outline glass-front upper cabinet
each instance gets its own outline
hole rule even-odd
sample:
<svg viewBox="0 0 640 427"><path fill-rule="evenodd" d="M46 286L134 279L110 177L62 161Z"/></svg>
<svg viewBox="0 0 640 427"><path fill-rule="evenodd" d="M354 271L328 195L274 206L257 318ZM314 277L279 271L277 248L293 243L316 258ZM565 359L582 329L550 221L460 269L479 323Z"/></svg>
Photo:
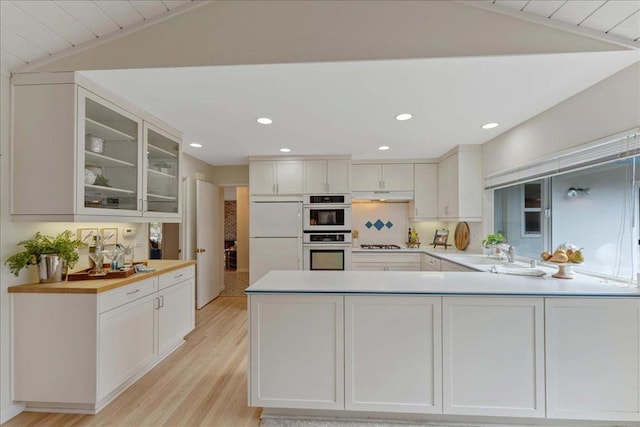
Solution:
<svg viewBox="0 0 640 427"><path fill-rule="evenodd" d="M140 155L141 149L142 121L124 110L85 90L79 89L79 138L84 138L84 144L78 144L79 159L85 159L78 170L83 176L79 177L83 190L82 203L87 213L99 211L101 215L139 215L142 208Z"/></svg>
<svg viewBox="0 0 640 427"><path fill-rule="evenodd" d="M144 128L146 145L146 162L145 201L145 213L153 213L153 217L170 217L178 215L180 210L179 183L180 172L179 168L180 150L180 140L174 136L145 122Z"/></svg>

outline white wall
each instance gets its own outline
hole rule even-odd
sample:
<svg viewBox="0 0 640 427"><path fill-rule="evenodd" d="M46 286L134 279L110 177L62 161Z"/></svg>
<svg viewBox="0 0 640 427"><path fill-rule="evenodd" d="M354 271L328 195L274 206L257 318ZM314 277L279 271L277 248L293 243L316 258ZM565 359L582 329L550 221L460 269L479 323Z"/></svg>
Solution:
<svg viewBox="0 0 640 427"><path fill-rule="evenodd" d="M93 69L109 69L312 62L493 55L525 54L619 50L617 46L604 42L451 1L322 1L234 1L230 2L212 2L153 26L111 41L103 42L89 50L83 51L43 67L29 67L49 71Z"/></svg>
<svg viewBox="0 0 640 427"><path fill-rule="evenodd" d="M509 170L517 167L568 149L640 126L640 61L506 132L483 145L483 171L485 176L496 172Z"/></svg>

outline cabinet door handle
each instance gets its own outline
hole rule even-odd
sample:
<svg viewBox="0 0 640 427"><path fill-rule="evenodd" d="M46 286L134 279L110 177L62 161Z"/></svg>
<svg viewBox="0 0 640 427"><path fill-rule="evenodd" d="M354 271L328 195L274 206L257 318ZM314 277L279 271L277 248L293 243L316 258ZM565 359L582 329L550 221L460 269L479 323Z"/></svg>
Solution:
<svg viewBox="0 0 640 427"><path fill-rule="evenodd" d="M154 309L158 310L160 307L160 299L161 298L157 297L155 298L154 299Z"/></svg>
<svg viewBox="0 0 640 427"><path fill-rule="evenodd" d="M276 194L276 186L274 183L272 186L272 193L275 194Z"/></svg>
<svg viewBox="0 0 640 427"><path fill-rule="evenodd" d="M165 303L164 305L164 296L160 296L159 299L160 297L160 308L164 307Z"/></svg>
<svg viewBox="0 0 640 427"><path fill-rule="evenodd" d="M132 295L137 293L141 290L140 289L136 289L136 290L131 292L127 292L126 295Z"/></svg>
<svg viewBox="0 0 640 427"><path fill-rule="evenodd" d="M279 194L279 184L276 184L276 193Z"/></svg>
<svg viewBox="0 0 640 427"><path fill-rule="evenodd" d="M419 209L415 208L415 216L418 216L418 210Z"/></svg>

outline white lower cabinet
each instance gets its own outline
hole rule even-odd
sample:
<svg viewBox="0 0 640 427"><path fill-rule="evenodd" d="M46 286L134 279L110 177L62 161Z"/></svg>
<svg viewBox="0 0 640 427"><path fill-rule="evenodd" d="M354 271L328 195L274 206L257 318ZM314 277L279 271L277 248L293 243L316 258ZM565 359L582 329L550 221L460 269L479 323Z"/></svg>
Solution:
<svg viewBox="0 0 640 427"><path fill-rule="evenodd" d="M443 297L443 405L445 414L545 417L544 348L543 298L483 297Z"/></svg>
<svg viewBox="0 0 640 427"><path fill-rule="evenodd" d="M191 266L145 279L98 294L61 294L17 293L13 295L15 382L14 400L26 402L28 409L62 412L96 413L120 393L182 343L185 335L195 327L194 267Z"/></svg>
<svg viewBox="0 0 640 427"><path fill-rule="evenodd" d="M344 347L343 296L268 295L249 295L250 317L250 406L278 408L329 409L344 409Z"/></svg>
<svg viewBox="0 0 640 427"><path fill-rule="evenodd" d="M98 401L105 397L132 376L151 362L156 357L156 340L153 332L156 312L156 298L155 293L100 314L99 319L99 352Z"/></svg>
<svg viewBox="0 0 640 427"><path fill-rule="evenodd" d="M640 423L640 317L640 301L631 298L627 300L594 298L555 298L546 300L546 319L547 403L548 416L552 418L633 421Z"/></svg>
<svg viewBox="0 0 640 427"><path fill-rule="evenodd" d="M441 297L371 296L345 296L345 409L351 410L420 413L442 413L441 391Z"/></svg>
<svg viewBox="0 0 640 427"><path fill-rule="evenodd" d="M441 271L455 271L468 272L472 272L477 271L472 268L468 267L449 261L443 259L443 260L440 261Z"/></svg>
<svg viewBox="0 0 640 427"><path fill-rule="evenodd" d="M179 345L183 340L185 335L194 329L194 322L195 308L194 304L195 298L194 292L195 288L193 279L189 279L160 290L158 295L157 310L158 319L157 336L157 346L159 355L163 355Z"/></svg>
<svg viewBox="0 0 640 427"><path fill-rule="evenodd" d="M352 270L359 271L420 271L421 267L421 253L413 253L365 252L354 252L352 255Z"/></svg>

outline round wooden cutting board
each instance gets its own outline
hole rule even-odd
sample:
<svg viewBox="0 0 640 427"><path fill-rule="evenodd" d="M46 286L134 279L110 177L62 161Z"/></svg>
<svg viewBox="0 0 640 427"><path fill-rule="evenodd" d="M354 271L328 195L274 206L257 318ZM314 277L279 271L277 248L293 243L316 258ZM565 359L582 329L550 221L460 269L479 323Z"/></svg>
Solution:
<svg viewBox="0 0 640 427"><path fill-rule="evenodd" d="M469 238L470 232L468 224L465 222L459 222L455 228L454 239L455 245L458 250L464 250L468 247L469 243Z"/></svg>

